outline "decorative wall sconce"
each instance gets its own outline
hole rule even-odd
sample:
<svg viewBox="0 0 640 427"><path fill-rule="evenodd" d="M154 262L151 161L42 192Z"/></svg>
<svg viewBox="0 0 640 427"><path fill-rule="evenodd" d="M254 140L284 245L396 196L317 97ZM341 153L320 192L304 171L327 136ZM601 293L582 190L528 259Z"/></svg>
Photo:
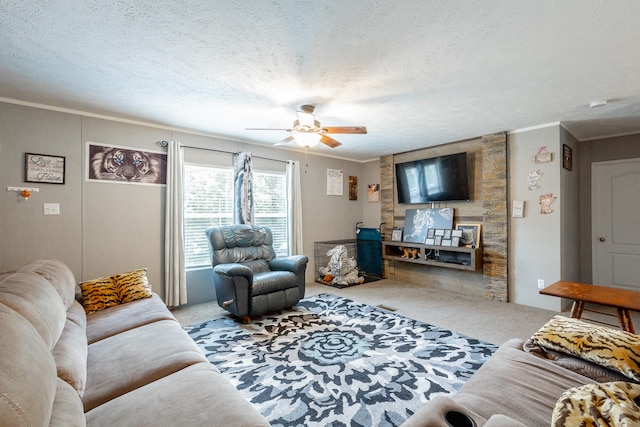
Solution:
<svg viewBox="0 0 640 427"><path fill-rule="evenodd" d="M20 193L23 198L24 196L25 201L28 201L29 197L30 197L31 193L28 189L22 189Z"/></svg>

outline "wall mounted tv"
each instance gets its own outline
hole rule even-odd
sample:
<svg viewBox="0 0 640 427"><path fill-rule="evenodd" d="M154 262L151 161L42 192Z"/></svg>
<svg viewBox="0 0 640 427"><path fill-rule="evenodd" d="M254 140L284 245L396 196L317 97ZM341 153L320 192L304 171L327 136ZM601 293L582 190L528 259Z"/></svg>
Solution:
<svg viewBox="0 0 640 427"><path fill-rule="evenodd" d="M468 178L467 153L454 154L396 164L396 185L399 204L415 204L446 201L470 201Z"/></svg>

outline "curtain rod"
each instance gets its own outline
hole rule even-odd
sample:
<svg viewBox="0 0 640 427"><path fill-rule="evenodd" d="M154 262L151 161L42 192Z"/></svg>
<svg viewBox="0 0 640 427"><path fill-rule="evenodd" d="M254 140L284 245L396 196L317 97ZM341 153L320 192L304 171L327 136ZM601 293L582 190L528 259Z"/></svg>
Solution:
<svg viewBox="0 0 640 427"><path fill-rule="evenodd" d="M239 153L230 151L217 149L200 147L184 145L181 144L182 147L187 148L201 150L217 152L235 155ZM266 160L278 162L286 163L289 161L284 160L276 159L265 157L252 155L252 157ZM169 141L163 140L161 141L155 141L158 146L167 148Z"/></svg>

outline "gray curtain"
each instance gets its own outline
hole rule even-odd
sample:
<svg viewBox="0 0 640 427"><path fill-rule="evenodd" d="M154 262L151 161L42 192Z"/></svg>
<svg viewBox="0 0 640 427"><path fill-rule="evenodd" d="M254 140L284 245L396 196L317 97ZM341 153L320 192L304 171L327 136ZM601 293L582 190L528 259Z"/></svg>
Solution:
<svg viewBox="0 0 640 427"><path fill-rule="evenodd" d="M252 157L251 153L243 152L234 154L234 215L233 220L234 224L246 224L255 225L252 183L253 179L252 166Z"/></svg>
<svg viewBox="0 0 640 427"><path fill-rule="evenodd" d="M291 160L286 162L287 209L287 214L288 218L287 225L288 251L289 255L304 254L303 243L302 210L301 185L300 180L300 162Z"/></svg>
<svg viewBox="0 0 640 427"><path fill-rule="evenodd" d="M165 260L164 283L165 302L167 306L172 307L187 304L186 276L185 269L183 221L183 149L177 141L170 141L167 147L167 173L165 215Z"/></svg>

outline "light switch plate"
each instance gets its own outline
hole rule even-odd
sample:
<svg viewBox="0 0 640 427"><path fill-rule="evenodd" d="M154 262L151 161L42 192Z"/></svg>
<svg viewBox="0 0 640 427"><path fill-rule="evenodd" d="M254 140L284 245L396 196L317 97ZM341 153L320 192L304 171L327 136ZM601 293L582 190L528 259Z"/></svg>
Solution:
<svg viewBox="0 0 640 427"><path fill-rule="evenodd" d="M44 215L59 215L60 213L60 205L57 203L44 203Z"/></svg>

